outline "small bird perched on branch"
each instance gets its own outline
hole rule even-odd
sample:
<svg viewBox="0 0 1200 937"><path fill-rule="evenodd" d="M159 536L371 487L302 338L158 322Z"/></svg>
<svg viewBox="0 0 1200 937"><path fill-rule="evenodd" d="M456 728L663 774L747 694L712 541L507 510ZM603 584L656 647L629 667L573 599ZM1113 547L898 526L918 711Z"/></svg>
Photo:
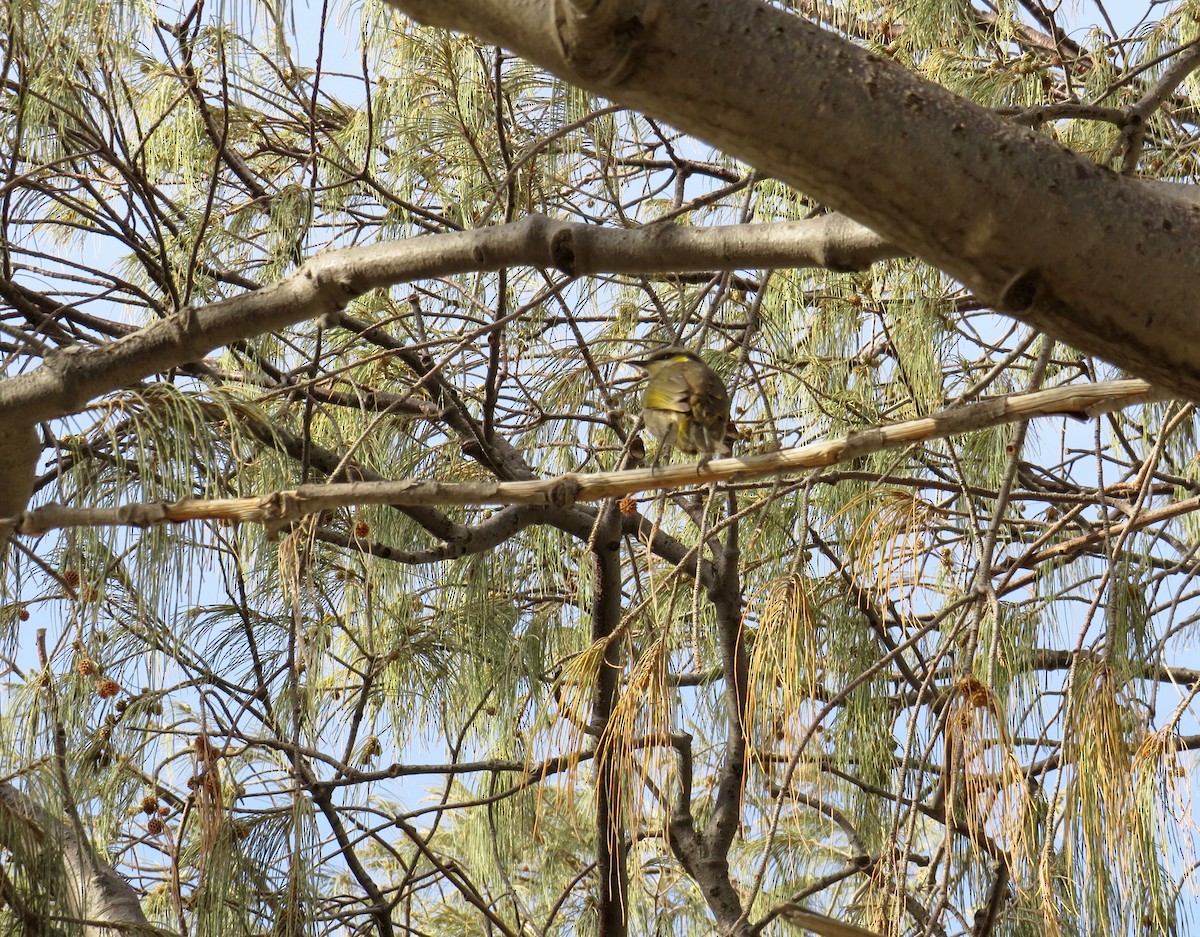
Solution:
<svg viewBox="0 0 1200 937"><path fill-rule="evenodd" d="M653 353L642 359L628 362L649 377L643 395L642 415L646 428L661 442L654 463L674 447L688 454L700 453L702 467L715 455L728 456L731 451L725 440L730 411L730 396L721 378L692 350L672 346Z"/></svg>

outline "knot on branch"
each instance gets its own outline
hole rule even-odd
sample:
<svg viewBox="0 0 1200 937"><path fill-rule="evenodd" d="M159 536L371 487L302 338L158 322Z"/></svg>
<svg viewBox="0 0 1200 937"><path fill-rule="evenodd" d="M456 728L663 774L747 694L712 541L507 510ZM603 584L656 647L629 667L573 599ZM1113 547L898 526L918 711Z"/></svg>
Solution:
<svg viewBox="0 0 1200 937"><path fill-rule="evenodd" d="M117 511L118 523L140 527L146 527L162 522L168 518L168 504L164 502L155 502L151 503L133 503L120 506Z"/></svg>
<svg viewBox="0 0 1200 937"><path fill-rule="evenodd" d="M557 508L570 508L574 506L580 487L578 480L573 476L564 476L554 482L547 492L547 500L550 506Z"/></svg>
<svg viewBox="0 0 1200 937"><path fill-rule="evenodd" d="M586 82L606 86L616 86L631 72L635 52L642 44L643 37L653 20L658 0L555 0L553 7L553 32L563 58L573 71Z"/></svg>
<svg viewBox="0 0 1200 937"><path fill-rule="evenodd" d="M319 255L308 260L280 284L296 281L304 285L304 290L313 292L322 309L318 317L330 326L341 324L339 316L350 301L360 295L368 285L360 281L360 273L327 255Z"/></svg>
<svg viewBox="0 0 1200 937"><path fill-rule="evenodd" d="M279 530L301 515L301 505L300 500L295 491L278 491L262 498L261 504L264 520L264 529L273 540Z"/></svg>
<svg viewBox="0 0 1200 937"><path fill-rule="evenodd" d="M1043 277L1040 271L1035 268L1020 273L1004 288L1001 298L1000 306L1004 311L1012 313L1020 313L1028 310L1036 303L1043 286Z"/></svg>
<svg viewBox="0 0 1200 937"><path fill-rule="evenodd" d="M74 344L52 349L44 357L44 365L60 379L64 379L72 375L80 358L86 354L87 350L82 345Z"/></svg>
<svg viewBox="0 0 1200 937"><path fill-rule="evenodd" d="M551 239L550 246L551 259L554 266L569 276L576 276L576 252L574 232L567 226L554 233Z"/></svg>

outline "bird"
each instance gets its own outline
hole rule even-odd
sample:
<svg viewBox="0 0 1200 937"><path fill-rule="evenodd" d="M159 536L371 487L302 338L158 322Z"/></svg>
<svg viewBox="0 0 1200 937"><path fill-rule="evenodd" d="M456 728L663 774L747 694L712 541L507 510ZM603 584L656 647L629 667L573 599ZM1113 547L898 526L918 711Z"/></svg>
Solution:
<svg viewBox="0 0 1200 937"><path fill-rule="evenodd" d="M662 456L675 447L688 454L701 454L701 467L715 455L729 455L731 451L725 440L730 411L730 395L721 378L692 350L680 347L670 347L652 353L644 358L627 362L648 377L643 395L642 414L646 429L660 441L654 462L655 466Z"/></svg>

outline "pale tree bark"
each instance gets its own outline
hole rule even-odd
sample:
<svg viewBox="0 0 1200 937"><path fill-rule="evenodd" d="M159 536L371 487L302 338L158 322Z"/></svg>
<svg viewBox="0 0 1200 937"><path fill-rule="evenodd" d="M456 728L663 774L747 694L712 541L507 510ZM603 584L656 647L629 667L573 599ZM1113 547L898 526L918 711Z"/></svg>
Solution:
<svg viewBox="0 0 1200 937"><path fill-rule="evenodd" d="M1078 384L957 404L928 416L854 431L846 435L759 455L713 459L701 467L694 463L513 481L446 482L416 479L313 484L285 491L265 492L255 497L134 503L108 508L74 507L50 503L19 515L14 526L19 533L34 536L65 527L146 526L214 520L260 523L275 532L305 517L351 506L371 504L419 507L447 505L519 505L565 509L580 503L605 501L646 491L711 482L737 482L847 463L873 453L1041 416L1062 415L1085 419L1163 398L1160 391L1142 380L1126 380ZM494 544L480 539L475 547L489 550ZM1174 510L1190 509L1190 501L1176 503Z"/></svg>
<svg viewBox="0 0 1200 937"><path fill-rule="evenodd" d="M83 923L84 937L114 937L119 934L165 934L169 933L148 923L135 892L124 878L100 858L80 830L75 829L72 823L52 817L9 782L0 784L0 845L18 861L37 873L51 870L60 877L59 891L72 918Z"/></svg>
<svg viewBox="0 0 1200 937"><path fill-rule="evenodd" d="M835 217L772 225L735 225L704 229L604 229L535 216L510 224L322 253L276 284L152 324L114 342L89 350L76 345L49 355L45 364L28 374L0 380L0 426L29 425L69 413L98 396L156 372L197 360L212 349L333 312L367 291L419 279L523 265L556 268L572 274L726 270L749 267L824 267L858 270L876 260L897 256L896 249L864 229Z"/></svg>
<svg viewBox="0 0 1200 937"><path fill-rule="evenodd" d="M422 23L460 30L510 49L567 80L666 121L821 200L963 282L981 299L1079 348L1194 399L1200 399L1200 346L1193 320L1200 298L1200 210L1085 160L1040 134L1024 129L800 18L755 0L653 2L648 0L388 0Z"/></svg>
<svg viewBox="0 0 1200 937"><path fill-rule="evenodd" d="M666 226L656 229L620 230L558 222L537 215L508 225L434 235L330 252L313 258L295 273L273 285L153 323L118 340L91 350L76 345L53 353L40 368L0 382L0 542L11 533L10 519L24 509L30 495L40 446L34 425L73 412L97 397L150 375L199 360L215 348L337 311L354 298L370 290L418 279L522 265L556 268L572 274L673 272L786 266L861 269L878 260L897 256L897 249L868 230L837 215L777 225L735 225L703 229Z"/></svg>

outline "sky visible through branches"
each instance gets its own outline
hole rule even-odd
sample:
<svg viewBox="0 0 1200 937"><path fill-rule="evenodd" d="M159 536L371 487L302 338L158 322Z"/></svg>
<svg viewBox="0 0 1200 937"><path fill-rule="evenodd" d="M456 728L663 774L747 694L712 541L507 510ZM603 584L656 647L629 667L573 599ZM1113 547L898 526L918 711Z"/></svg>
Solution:
<svg viewBox="0 0 1200 937"><path fill-rule="evenodd" d="M112 768L114 734L128 745L130 777L84 790L113 861L183 923L218 858L274 903L332 910L368 878L349 857L447 918L419 922L433 932L465 901L450 888L442 906L419 890L405 848L436 831L464 850L453 862L495 861L495 903L523 921L561 912L538 888L553 877L524 858L530 845L568 881L587 850L573 839L592 765L551 765L535 797L499 797L541 759L582 749L605 646L587 639L599 574L588 562L600 526L508 533L486 554L431 559L457 524L481 536L502 510L445 510L443 529L365 507L271 542L235 523L102 532L82 528L18 540L4 602L14 616L4 708L17 777L37 778L39 721L21 722L42 664L33 629L46 628L72 744L96 770ZM1169 402L1089 421L1033 421L1017 485L1003 483L1010 426L939 446L911 446L800 478L738 486L744 633L754 637L752 774L732 860L743 883L762 873L766 892L805 881L786 858L788 840L823 846L826 868L861 859L883 878L891 861L949 869L964 843L918 829L924 821L902 798L937 800L913 762L936 763L956 701L1009 750L1033 778L1027 785L1007 761L987 762L1003 793L958 792L982 819L962 840L1021 849L1013 792L1051 802L1074 775L1053 759L1105 765L1101 734L1063 742L1082 698L1070 682L1111 680L1100 650L1144 674L1094 697L1097 716L1148 742L1200 734L1186 678L1174 687L1154 667L1200 668L1194 644L1181 640L1199 616L1194 525L1161 523L1144 537L1119 523L1194 492L1192 411ZM496 478L453 415L478 416L479 437L505 439L540 476L614 469L639 403L632 370L619 359L680 335L709 354L733 390L743 452L763 452L918 415L959 400L998 357L1015 366L986 385L989 395L1116 375L983 308L937 271L890 261L865 274L747 270L703 284L647 277L567 279L528 270L432 279L360 299L345 314L249 342L102 400L48 427L38 502L119 503L184 496L251 495L325 479L349 465L388 478ZM465 43L423 46L450 78L435 93L488 111L487 79L503 75L513 140L443 130L409 149L378 126L367 165L397 172L388 185L354 174L366 103L390 95L423 116L436 91L408 94L383 42L362 55L358 38L389 15L370 5L288 8L282 35L259 6L224 13L251 42L234 43L241 99L220 118L249 169L214 182L137 143L158 174L112 184L163 211L103 219L123 235L61 234L78 216L24 220L30 196L5 221L23 227L21 276L69 307L95 344L173 311L272 283L329 248L513 220L530 205L609 227L637 227L677 210L695 225L803 216L817 207L665 127L546 83L520 62ZM687 547L731 537L728 508L699 494L630 498L621 515L640 513L681 547L673 557L622 530L623 697L653 702L613 709L618 764L628 767L633 863L686 924L708 921L688 879L669 879L661 830L648 819L682 783L671 765L683 732L694 733L698 815L716 801L726 726L715 588L687 578ZM1188 894L1171 912L1195 918L1196 778L1183 766L1154 793L1185 800L1166 869ZM843 626L877 613L860 581L872 584L896 664L947 682L945 702L929 706L895 673L872 674L882 651ZM824 768L856 791L882 791L884 806L837 812L803 783ZM1087 558L1022 564L1062 531L1105 534ZM181 69L199 36L161 29L140 67ZM988 870L981 858L976 871L914 895L972 906ZM971 619L967 570L978 552L994 603ZM959 673L955 657L972 628L990 663ZM161 788L168 824L136 816L141 791ZM1146 12L1125 1L1105 6L1120 32ZM116 673L120 700L107 710L89 694ZM40 354L5 350L10 374L38 366ZM793 820L796 806L814 802L839 821ZM1094 775L1096 817L1120 799ZM444 808L445 801L486 804L471 822ZM909 857L864 848L862 841L901 842ZM238 810L234 833L216 821L226 800ZM976 670L1012 681L991 697ZM379 922L375 898L347 915ZM162 100L146 98L135 117L160 114ZM514 846L494 831L509 822L522 838ZM191 873L186 890L170 877L177 862ZM555 135L578 112L584 133ZM868 897L841 894L841 905L861 910ZM294 121L282 88L304 103ZM254 844L220 851L221 835ZM69 191L66 172L45 190ZM456 763L460 773L413 767Z"/></svg>

